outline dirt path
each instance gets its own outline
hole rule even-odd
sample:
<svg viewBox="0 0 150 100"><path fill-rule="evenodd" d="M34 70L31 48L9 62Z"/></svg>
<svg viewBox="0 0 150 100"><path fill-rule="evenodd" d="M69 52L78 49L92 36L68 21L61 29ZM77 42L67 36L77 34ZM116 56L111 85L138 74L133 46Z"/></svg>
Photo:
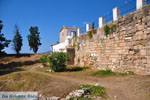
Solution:
<svg viewBox="0 0 150 100"><path fill-rule="evenodd" d="M98 77L92 76L88 74L84 74L86 73L90 73L88 71L84 73L80 72L72 72L68 74L64 73L59 74L58 72L57 74L42 72L35 69L41 66L39 65L41 64L36 64L34 65L27 71L32 72L39 73L45 75L59 79L62 79L67 81L71 81L75 83L84 84L89 84L93 85L97 83L106 88L108 96L109 96L108 100L150 100L150 76L136 76L138 75L130 76L118 76L102 77Z"/></svg>

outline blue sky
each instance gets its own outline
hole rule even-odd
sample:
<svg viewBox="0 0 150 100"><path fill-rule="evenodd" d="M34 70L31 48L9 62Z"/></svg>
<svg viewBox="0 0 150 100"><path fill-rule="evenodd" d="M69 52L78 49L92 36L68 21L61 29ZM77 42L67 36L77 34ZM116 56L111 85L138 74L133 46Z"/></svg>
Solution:
<svg viewBox="0 0 150 100"><path fill-rule="evenodd" d="M105 16L108 12L111 12L114 7L118 7L124 5L125 3L126 2L131 0L0 0L0 20L2 20L4 25L4 27L2 31L7 39L11 39L12 41L14 34L14 25L16 24L20 27L20 32L23 38L23 46L21 52L22 53L33 53L33 51L29 49L27 38L28 33L29 35L29 30L30 26L38 26L39 28L40 35L42 44L43 45L39 47L38 53L44 52L50 50L50 45L55 43L60 40L59 39L59 33L60 29L64 26L71 27L75 26L76 27L81 27L85 26L85 23L90 23L96 20L101 16ZM12 48L12 42L7 49L6 47L5 51L8 53L15 53L13 49Z"/></svg>

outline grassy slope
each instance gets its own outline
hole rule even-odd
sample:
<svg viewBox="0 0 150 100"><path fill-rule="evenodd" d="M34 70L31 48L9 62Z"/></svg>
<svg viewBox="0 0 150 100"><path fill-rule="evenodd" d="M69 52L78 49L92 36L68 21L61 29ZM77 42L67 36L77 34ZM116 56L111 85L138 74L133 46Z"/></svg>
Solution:
<svg viewBox="0 0 150 100"><path fill-rule="evenodd" d="M0 90L7 91L37 91L48 96L57 96L64 97L64 95L69 94L67 93L75 89L80 86L78 84L74 84L73 82L63 80L54 78L47 76L35 73L25 72L16 72L18 73L14 73L6 75L0 77ZM53 88L54 87L56 88Z"/></svg>

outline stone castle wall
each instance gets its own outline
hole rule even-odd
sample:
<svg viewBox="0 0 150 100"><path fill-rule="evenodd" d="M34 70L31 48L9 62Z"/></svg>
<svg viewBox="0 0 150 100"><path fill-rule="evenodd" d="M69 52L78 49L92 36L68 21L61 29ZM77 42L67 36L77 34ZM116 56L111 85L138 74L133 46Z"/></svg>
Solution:
<svg viewBox="0 0 150 100"><path fill-rule="evenodd" d="M127 15L119 18L118 21L114 21L107 24L110 26L114 24L118 27L117 28L116 31L111 34L107 37L104 34L104 27L100 28L97 29L97 33L93 35L92 39L89 38L88 34L84 34L79 37L74 38L74 42L72 43L75 47L75 65L84 66L89 66L93 68L104 69L110 69L113 71L120 72L124 72L131 71L140 74L150 74L150 6L145 6L145 7Z"/></svg>

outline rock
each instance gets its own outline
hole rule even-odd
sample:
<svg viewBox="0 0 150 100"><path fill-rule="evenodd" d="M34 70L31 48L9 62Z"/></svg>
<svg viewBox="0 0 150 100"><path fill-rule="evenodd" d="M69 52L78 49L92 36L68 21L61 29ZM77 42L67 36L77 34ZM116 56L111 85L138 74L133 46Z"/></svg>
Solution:
<svg viewBox="0 0 150 100"><path fill-rule="evenodd" d="M40 67L42 68L46 67L42 65Z"/></svg>
<svg viewBox="0 0 150 100"><path fill-rule="evenodd" d="M52 72L51 68L49 71L50 72Z"/></svg>
<svg viewBox="0 0 150 100"><path fill-rule="evenodd" d="M77 94L78 93L84 94L85 92L83 89L81 90L76 90Z"/></svg>
<svg viewBox="0 0 150 100"><path fill-rule="evenodd" d="M42 94L39 94L39 97L42 97Z"/></svg>
<svg viewBox="0 0 150 100"><path fill-rule="evenodd" d="M68 100L72 97L69 95L67 95L65 99L66 100Z"/></svg>
<svg viewBox="0 0 150 100"><path fill-rule="evenodd" d="M39 100L47 100L47 97L46 97L41 94L40 96L39 94Z"/></svg>
<svg viewBox="0 0 150 100"><path fill-rule="evenodd" d="M65 98L61 98L60 100L67 100Z"/></svg>
<svg viewBox="0 0 150 100"><path fill-rule="evenodd" d="M90 93L90 90L88 88L84 88L81 90L84 90L84 94L87 95L91 94Z"/></svg>
<svg viewBox="0 0 150 100"><path fill-rule="evenodd" d="M58 97L51 97L47 100L60 100L60 98Z"/></svg>
<svg viewBox="0 0 150 100"><path fill-rule="evenodd" d="M53 70L49 69L47 70L45 71L47 72L55 72Z"/></svg>
<svg viewBox="0 0 150 100"><path fill-rule="evenodd" d="M95 86L99 86L98 82L97 84L96 82Z"/></svg>

